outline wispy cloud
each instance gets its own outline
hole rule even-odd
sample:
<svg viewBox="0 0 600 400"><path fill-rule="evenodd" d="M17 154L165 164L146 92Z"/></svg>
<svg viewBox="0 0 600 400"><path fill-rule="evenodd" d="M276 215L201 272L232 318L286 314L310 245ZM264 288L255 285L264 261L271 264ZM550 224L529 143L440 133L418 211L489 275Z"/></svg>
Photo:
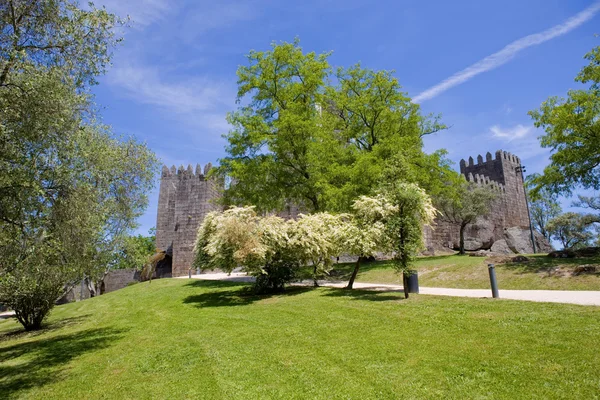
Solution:
<svg viewBox="0 0 600 400"><path fill-rule="evenodd" d="M600 10L600 1L596 1L589 7L577 14L573 16L563 23L552 27L544 31L526 36L515 41L509 44L499 51L493 54L488 56L444 80L440 83L418 94L413 100L416 103L421 103L436 96L453 87L463 83L480 74L496 68L506 63L515 57L515 55L526 48L540 44L567 33L583 24L594 17Z"/></svg>
<svg viewBox="0 0 600 400"><path fill-rule="evenodd" d="M519 124L513 127L504 129L497 125L490 127L490 131L494 137L502 140L511 141L525 137L528 133L532 131L532 127L527 127Z"/></svg>
<svg viewBox="0 0 600 400"><path fill-rule="evenodd" d="M143 28L157 21L164 19L173 11L177 8L172 0L97 0L93 2L97 6L105 6L111 12L123 18L129 16L134 27Z"/></svg>
<svg viewBox="0 0 600 400"><path fill-rule="evenodd" d="M214 82L205 78L178 76L176 80L167 80L159 74L159 67L154 67L131 65L116 67L108 74L109 82L113 85L119 86L124 94L138 102L161 107L176 113L187 113L215 109L229 102L226 100L234 100L233 94L228 92L223 85Z"/></svg>
<svg viewBox="0 0 600 400"><path fill-rule="evenodd" d="M195 136L201 131L203 138L210 137L212 141L220 141L220 135L227 132L230 128L226 120L226 113L234 108L235 96L235 90L227 85L218 81L205 78L192 77L169 72L170 79L165 78L158 67L152 67L136 65L125 65L112 69L108 75L108 81L117 91L118 95L129 98L139 103L153 106L162 111L177 123L187 127L187 131Z"/></svg>

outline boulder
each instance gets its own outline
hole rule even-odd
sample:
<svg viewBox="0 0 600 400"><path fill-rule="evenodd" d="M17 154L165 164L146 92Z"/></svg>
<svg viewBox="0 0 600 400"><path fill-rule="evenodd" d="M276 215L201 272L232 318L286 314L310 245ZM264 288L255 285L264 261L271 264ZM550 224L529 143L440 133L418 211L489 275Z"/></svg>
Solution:
<svg viewBox="0 0 600 400"><path fill-rule="evenodd" d="M477 238L470 237L466 237L464 243L464 247L466 251L474 251L478 250L482 248L482 241Z"/></svg>
<svg viewBox="0 0 600 400"><path fill-rule="evenodd" d="M492 253L503 254L513 254L513 252L509 247L506 241L507 240L502 239L494 242L491 248Z"/></svg>
<svg viewBox="0 0 600 400"><path fill-rule="evenodd" d="M522 254L529 254L533 253L533 248L531 240L531 234L529 228L513 227L505 228L504 233L504 238L508 247L509 247L512 252ZM552 247L542 235L534 231L534 236L536 244L536 253L546 253L553 250Z"/></svg>
<svg viewBox="0 0 600 400"><path fill-rule="evenodd" d="M490 249L493 244L495 240L494 230L495 226L494 222L485 218L479 217L474 224L469 224L465 230L465 239L474 239L480 242L480 246L479 249Z"/></svg>
<svg viewBox="0 0 600 400"><path fill-rule="evenodd" d="M488 250L477 250L479 251L470 252L468 255L471 257L487 257L491 255L491 252Z"/></svg>

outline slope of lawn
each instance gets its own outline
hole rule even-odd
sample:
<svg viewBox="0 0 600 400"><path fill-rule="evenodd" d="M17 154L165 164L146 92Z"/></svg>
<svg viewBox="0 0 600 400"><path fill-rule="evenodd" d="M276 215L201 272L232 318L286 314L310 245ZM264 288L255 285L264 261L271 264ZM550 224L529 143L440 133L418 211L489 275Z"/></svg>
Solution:
<svg viewBox="0 0 600 400"><path fill-rule="evenodd" d="M496 273L500 289L543 290L600 290L600 257L560 259L548 257L544 255L528 255L530 262L520 263L496 264ZM421 286L476 289L481 288L489 288L489 277L487 263L495 261L481 257L474 257L454 255L446 256L420 257L415 263L415 268L419 274L419 282ZM356 280L360 282L401 284L402 280L401 275L397 274L389 261L380 261L362 264ZM337 264L331 274L331 280L347 280L350 276L355 264ZM570 275L576 266L591 265L597 266L598 272L574 276Z"/></svg>
<svg viewBox="0 0 600 400"><path fill-rule="evenodd" d="M258 296L248 294L245 284L174 279L166 279L136 285L89 300L56 307L45 330L25 334L13 320L0 321L0 397L40 399L323 399L474 398L505 399L528 398L597 398L600 391L600 358L595 350L600 342L600 307L593 307L500 300L418 296L403 301L401 294L294 287L284 295Z"/></svg>

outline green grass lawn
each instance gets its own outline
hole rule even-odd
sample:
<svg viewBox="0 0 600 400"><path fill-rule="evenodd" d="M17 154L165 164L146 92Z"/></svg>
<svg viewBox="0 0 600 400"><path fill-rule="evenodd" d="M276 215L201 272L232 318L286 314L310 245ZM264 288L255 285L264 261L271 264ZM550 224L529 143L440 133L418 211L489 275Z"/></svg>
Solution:
<svg viewBox="0 0 600 400"><path fill-rule="evenodd" d="M563 259L548 258L544 255L528 255L531 261L527 263L496 264L496 273L500 289L589 290L600 290L600 257ZM475 289L490 287L487 263L491 262L484 257L475 257L451 255L447 256L421 257L414 264L419 273L419 282L420 286ZM402 276L396 273L390 262L386 261L363 263L357 278L358 282L402 284ZM355 264L337 264L331 275L331 280L347 280L350 276ZM571 276L569 272L579 265L597 265L599 273Z"/></svg>
<svg viewBox="0 0 600 400"><path fill-rule="evenodd" d="M57 307L42 332L24 333L13 320L0 321L0 398L70 399L270 399L479 398L483 399L560 398L594 399L600 395L600 358L596 350L600 341L600 307L414 295L404 301L401 294L294 287L284 295L256 296L247 294L245 284L166 279L136 285L89 300Z"/></svg>

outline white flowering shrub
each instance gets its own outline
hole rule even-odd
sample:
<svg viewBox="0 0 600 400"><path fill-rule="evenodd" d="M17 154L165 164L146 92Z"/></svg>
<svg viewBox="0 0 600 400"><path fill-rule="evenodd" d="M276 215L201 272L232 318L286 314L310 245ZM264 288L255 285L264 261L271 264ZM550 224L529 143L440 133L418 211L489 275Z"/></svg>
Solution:
<svg viewBox="0 0 600 400"><path fill-rule="evenodd" d="M213 212L207 215L199 228L195 248L194 267L202 269L219 269L226 272L230 272L237 267L241 267L249 274L256 278L256 289L260 292L283 290L284 284L292 280L300 265L292 250L288 233L290 229L289 223L276 216L260 217L256 214L254 207L234 207L221 213Z"/></svg>
<svg viewBox="0 0 600 400"><path fill-rule="evenodd" d="M395 183L373 197L362 196L353 203L353 209L355 213L354 224L347 226L348 232L344 235L348 252L359 256L347 287L351 289L360 267L361 258L373 255L378 251L383 251L393 253L396 268L400 271L408 271L413 259L423 247L423 226L432 223L437 212L433 206L430 198L423 189L414 184L404 183Z"/></svg>
<svg viewBox="0 0 600 400"><path fill-rule="evenodd" d="M409 271L414 257L424 248L423 235L423 227L433 222L438 212L433 206L431 199L422 188L415 184L396 182L386 187L380 195L386 205L381 208L390 212L385 217L385 246L387 251L391 251L394 255L395 266L400 271Z"/></svg>
<svg viewBox="0 0 600 400"><path fill-rule="evenodd" d="M312 275L315 286L317 286L317 279L330 271L333 263L333 258L339 256L341 252L345 251L347 244L346 235L349 230L348 228L352 223L352 218L349 214L334 215L322 212L310 215L303 215L302 213L296 221L290 221L290 231L291 247L296 256L303 265L312 265L313 269Z"/></svg>
<svg viewBox="0 0 600 400"><path fill-rule="evenodd" d="M436 214L429 197L421 188L412 184L399 184L373 197L362 196L353 203L355 215L320 213L309 215L300 215L298 219L286 221L276 216L259 217L253 207L234 207L223 212L214 212L207 215L199 228L195 248L194 267L202 269L219 269L228 273L238 267L256 277L256 288L260 291L282 291L285 284L292 281L301 266L312 265L314 281L331 269L333 258L343 253L359 255L359 259L348 286L350 289L358 271L361 257L371 256L380 251L393 252L398 270L407 270L412 259L422 247L422 226L432 222Z"/></svg>

